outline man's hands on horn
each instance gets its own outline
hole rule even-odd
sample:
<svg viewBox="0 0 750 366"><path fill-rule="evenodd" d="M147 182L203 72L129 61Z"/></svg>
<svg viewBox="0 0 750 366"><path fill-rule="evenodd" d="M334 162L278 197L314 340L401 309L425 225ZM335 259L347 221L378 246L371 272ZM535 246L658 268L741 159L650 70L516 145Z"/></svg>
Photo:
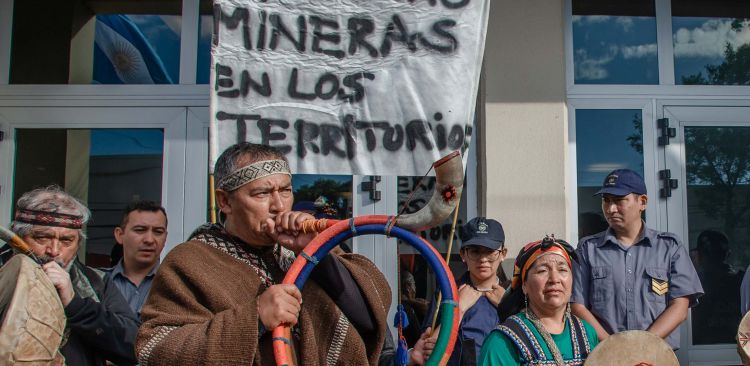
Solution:
<svg viewBox="0 0 750 366"><path fill-rule="evenodd" d="M302 233L302 223L309 220L314 220L314 216L304 212L292 211L277 214L275 218L267 218L265 227L267 234L273 238L282 246L293 251L297 254L314 238L317 233Z"/></svg>
<svg viewBox="0 0 750 366"><path fill-rule="evenodd" d="M271 286L258 297L257 302L257 312L259 320L263 324L266 329L270 330L282 324L296 325L302 302L301 292L294 284L279 284Z"/></svg>
<svg viewBox="0 0 750 366"><path fill-rule="evenodd" d="M431 355L435 347L439 330L432 334L432 328L428 327L422 334L419 339L409 353L409 359L407 365L411 366L414 365L424 365Z"/></svg>
<svg viewBox="0 0 750 366"><path fill-rule="evenodd" d="M278 284L271 286L258 297L257 304L258 317L266 329L272 329L282 324L296 325L302 303L301 293L295 285L289 284ZM314 220L313 216L307 213L294 211L277 214L274 218L265 219L265 232L280 245L298 254L314 238L317 233L302 233L302 223L309 220Z"/></svg>
<svg viewBox="0 0 750 366"><path fill-rule="evenodd" d="M67 271L54 261L50 261L42 266L42 267L50 281L55 287L59 296L63 306L67 306L72 300L75 295L70 277Z"/></svg>
<svg viewBox="0 0 750 366"><path fill-rule="evenodd" d="M484 294L492 304L496 307L498 307L500 302L502 298L505 293L505 289L501 286L498 284L493 284L492 286L492 290L484 293Z"/></svg>

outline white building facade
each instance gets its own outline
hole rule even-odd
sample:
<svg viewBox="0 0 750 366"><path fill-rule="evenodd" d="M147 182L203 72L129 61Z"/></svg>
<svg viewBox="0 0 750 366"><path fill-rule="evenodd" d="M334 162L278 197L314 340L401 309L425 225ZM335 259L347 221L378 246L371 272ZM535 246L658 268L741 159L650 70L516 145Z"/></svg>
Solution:
<svg viewBox="0 0 750 366"><path fill-rule="evenodd" d="M708 292L702 310L694 309L681 329L683 344L678 352L682 365L739 364L733 337L740 314L733 310L740 291L731 284L750 263L750 60L750 6L736 1L637 0L625 3L584 0L492 0L475 124L460 221L482 214L502 222L511 257L525 244L551 233L575 243L581 235L596 232L602 225L598 198L591 196L608 171L625 166L643 173L650 195L645 220L650 227L677 233L690 249ZM211 26L211 0L168 0L152 2L92 0L42 1L0 0L0 223L10 222L16 197L35 186L58 183L87 202L95 213L81 258L94 265L104 265L110 250L112 225L119 221L119 211L129 200L146 198L162 202L169 214L169 237L166 253L208 218L207 148L209 111L208 48ZM95 47L102 16L127 15L153 42L167 75L148 75L157 85L120 75L127 85L115 85L107 78L101 48ZM311 202L324 196L323 205L339 215L395 214L419 177L336 176L332 177L299 177L299 186L313 187L316 180L329 179L339 184L336 192L321 196L305 191ZM425 295L431 286L413 250L385 237L361 237L351 244L353 250L367 255L386 273L396 293L397 267L413 271ZM442 226L424 234L444 253L450 229ZM726 241L698 246L698 237L708 230L722 233ZM362 183L374 181L380 197L363 188ZM461 272L455 243L451 266Z"/></svg>

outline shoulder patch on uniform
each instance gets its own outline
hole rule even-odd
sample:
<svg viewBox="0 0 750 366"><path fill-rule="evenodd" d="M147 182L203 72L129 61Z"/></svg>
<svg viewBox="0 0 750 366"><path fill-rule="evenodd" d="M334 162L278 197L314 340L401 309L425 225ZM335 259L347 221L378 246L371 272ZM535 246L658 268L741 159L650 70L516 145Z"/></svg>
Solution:
<svg viewBox="0 0 750 366"><path fill-rule="evenodd" d="M589 235L580 239L581 242L586 241L592 240L593 239L597 239L602 237L606 235L606 230L592 235Z"/></svg>
<svg viewBox="0 0 750 366"><path fill-rule="evenodd" d="M680 239L676 234L669 232L659 232L655 235L660 239L663 239L670 240L670 238L674 245L675 244L679 244L680 243Z"/></svg>
<svg viewBox="0 0 750 366"><path fill-rule="evenodd" d="M578 243L578 247L589 245L595 245L599 243L606 234L606 230L598 233L581 238Z"/></svg>

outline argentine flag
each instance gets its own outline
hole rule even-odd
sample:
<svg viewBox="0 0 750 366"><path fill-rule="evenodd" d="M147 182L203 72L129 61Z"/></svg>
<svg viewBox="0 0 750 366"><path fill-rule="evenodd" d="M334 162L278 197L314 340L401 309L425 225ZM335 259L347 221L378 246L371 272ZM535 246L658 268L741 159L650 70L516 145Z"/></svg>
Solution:
<svg viewBox="0 0 750 366"><path fill-rule="evenodd" d="M93 80L97 83L108 84L173 84L161 60L139 28L130 19L122 15L109 15L105 16L97 16L95 36Z"/></svg>

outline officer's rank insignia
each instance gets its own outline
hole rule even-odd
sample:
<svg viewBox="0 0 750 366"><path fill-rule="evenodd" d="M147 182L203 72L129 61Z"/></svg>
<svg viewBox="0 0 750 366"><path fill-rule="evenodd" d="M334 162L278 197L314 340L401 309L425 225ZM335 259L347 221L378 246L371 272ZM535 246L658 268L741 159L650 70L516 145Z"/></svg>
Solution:
<svg viewBox="0 0 750 366"><path fill-rule="evenodd" d="M652 277L651 284L651 288L654 293L658 295L664 295L668 292L669 288L669 284L668 281L663 281L653 278Z"/></svg>

